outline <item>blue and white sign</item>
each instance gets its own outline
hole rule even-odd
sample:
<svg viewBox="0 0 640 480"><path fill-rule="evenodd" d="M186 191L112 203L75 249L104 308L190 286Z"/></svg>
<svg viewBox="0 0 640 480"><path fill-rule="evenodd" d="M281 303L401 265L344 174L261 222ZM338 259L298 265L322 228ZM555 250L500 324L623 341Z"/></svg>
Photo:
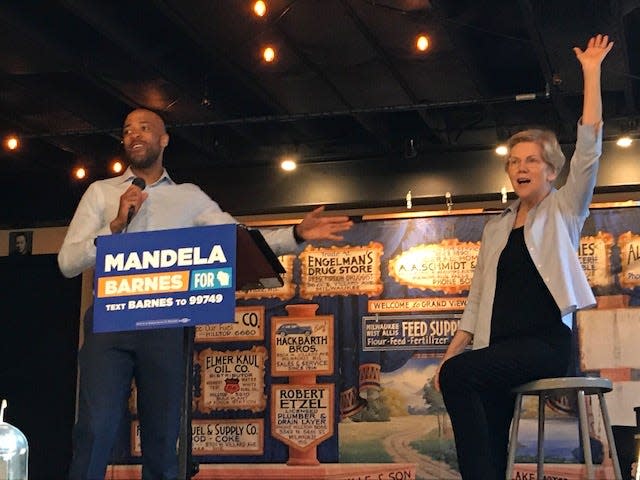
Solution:
<svg viewBox="0 0 640 480"><path fill-rule="evenodd" d="M362 316L362 351L389 351L393 350L428 351L444 351L457 331L461 314L449 314L394 315Z"/></svg>
<svg viewBox="0 0 640 480"><path fill-rule="evenodd" d="M94 332L101 332L180 327L205 324L234 322L235 296L236 224L221 225L102 236L97 238L97 249L94 296Z"/></svg>

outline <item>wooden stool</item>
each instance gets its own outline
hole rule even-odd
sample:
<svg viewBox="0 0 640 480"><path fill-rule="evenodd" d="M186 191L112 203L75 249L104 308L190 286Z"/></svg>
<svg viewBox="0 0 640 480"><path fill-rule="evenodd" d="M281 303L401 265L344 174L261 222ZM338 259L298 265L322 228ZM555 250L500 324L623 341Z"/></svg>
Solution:
<svg viewBox="0 0 640 480"><path fill-rule="evenodd" d="M579 416L579 423L583 450L587 472L587 479L592 480L596 479L593 465L586 408L585 395L598 395L601 410L615 474L615 479L622 479L620 468L609 416L603 394L612 390L612 382L606 378L583 377L565 377L563 378L549 378L533 381L514 388L512 392L517 394L511 428L506 479L512 480L512 476L517 446L517 439L523 396L534 395L539 397L538 420L537 456L537 479L543 479L544 451L544 409L546 398L552 394L577 393Z"/></svg>

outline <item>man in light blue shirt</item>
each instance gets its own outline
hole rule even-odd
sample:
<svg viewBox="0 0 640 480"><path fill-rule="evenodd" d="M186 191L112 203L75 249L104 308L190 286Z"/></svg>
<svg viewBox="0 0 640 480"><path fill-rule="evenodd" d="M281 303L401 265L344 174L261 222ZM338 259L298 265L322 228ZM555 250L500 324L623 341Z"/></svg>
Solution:
<svg viewBox="0 0 640 480"><path fill-rule="evenodd" d="M183 342L182 329L169 329L93 334L91 309L84 320L85 339L79 355L79 393L78 416L73 435L73 457L69 475L72 480L103 479L120 421L124 412L132 378L136 379L141 436L143 480L176 479L178 474L176 446L179 428L181 394L184 389ZM126 117L123 132L123 146L130 166L122 176L92 183L83 196L72 220L58 256L59 267L65 276L72 277L95 265L96 255L95 238L104 235L206 225L237 223L198 187L192 184L175 184L163 166L163 153L170 140L163 121L155 112L137 108ZM300 242L317 239L341 240L339 233L350 228L353 223L345 216L324 216L322 206L305 215L302 222L293 227L262 232L276 254L293 251ZM136 178L145 182L132 182Z"/></svg>

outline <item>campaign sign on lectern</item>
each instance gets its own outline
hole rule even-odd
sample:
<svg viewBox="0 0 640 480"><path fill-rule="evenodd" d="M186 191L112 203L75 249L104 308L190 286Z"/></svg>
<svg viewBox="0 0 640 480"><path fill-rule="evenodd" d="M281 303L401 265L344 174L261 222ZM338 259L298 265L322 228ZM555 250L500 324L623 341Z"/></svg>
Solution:
<svg viewBox="0 0 640 480"><path fill-rule="evenodd" d="M94 332L102 332L193 326L203 324L234 322L236 254L236 225L231 224L102 236L98 237L95 278L94 311Z"/></svg>

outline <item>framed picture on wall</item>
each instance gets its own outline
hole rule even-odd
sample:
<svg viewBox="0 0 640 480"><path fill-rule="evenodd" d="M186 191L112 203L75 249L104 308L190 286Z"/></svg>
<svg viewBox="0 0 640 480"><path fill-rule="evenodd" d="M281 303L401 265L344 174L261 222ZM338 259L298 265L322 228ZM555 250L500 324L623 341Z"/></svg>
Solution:
<svg viewBox="0 0 640 480"><path fill-rule="evenodd" d="M9 233L9 256L15 256L32 255L32 249L33 231L13 231Z"/></svg>

